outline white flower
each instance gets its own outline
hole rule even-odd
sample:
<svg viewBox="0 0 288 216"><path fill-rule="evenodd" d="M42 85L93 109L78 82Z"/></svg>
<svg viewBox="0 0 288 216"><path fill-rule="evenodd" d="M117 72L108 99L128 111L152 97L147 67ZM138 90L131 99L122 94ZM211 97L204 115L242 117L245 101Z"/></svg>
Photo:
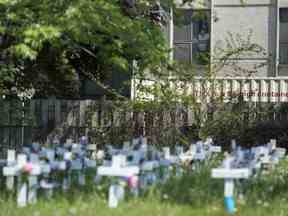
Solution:
<svg viewBox="0 0 288 216"><path fill-rule="evenodd" d="M167 200L169 198L167 194L163 194L163 199Z"/></svg>
<svg viewBox="0 0 288 216"><path fill-rule="evenodd" d="M264 202L263 205L263 207L269 207L269 203L268 202Z"/></svg>

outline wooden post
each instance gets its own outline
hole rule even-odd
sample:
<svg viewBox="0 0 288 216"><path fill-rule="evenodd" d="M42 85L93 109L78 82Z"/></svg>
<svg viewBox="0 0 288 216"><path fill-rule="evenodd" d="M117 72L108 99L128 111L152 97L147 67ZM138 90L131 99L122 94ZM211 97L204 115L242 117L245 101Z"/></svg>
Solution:
<svg viewBox="0 0 288 216"><path fill-rule="evenodd" d="M109 193L108 204L109 208L117 208L118 204L117 191L117 185L113 184L109 187Z"/></svg>
<svg viewBox="0 0 288 216"><path fill-rule="evenodd" d="M8 150L7 157L7 167L14 165L15 165L16 161L16 154L15 150ZM13 190L14 185L14 181L15 175L7 175L6 178L6 186L8 190ZM4 175L5 177L5 174Z"/></svg>
<svg viewBox="0 0 288 216"><path fill-rule="evenodd" d="M140 171L138 166L127 166L126 160L126 156L122 155L117 155L112 157L112 162L111 166L99 166L97 172L99 176L121 177L126 177L124 178L130 177L136 175L138 175ZM110 187L109 189L109 193L108 206L111 208L115 208L118 206L118 202L124 198L124 189L122 185L120 183L119 185L113 182Z"/></svg>
<svg viewBox="0 0 288 216"><path fill-rule="evenodd" d="M17 197L17 203L18 207L24 207L28 204L27 203L28 185L26 181L24 181L20 173L20 176L18 178ZM21 170L24 167L27 162L27 156L23 154L19 154L17 157L17 167L18 165Z"/></svg>
<svg viewBox="0 0 288 216"><path fill-rule="evenodd" d="M41 169L40 168L38 155L34 154L31 154L30 157L30 162L32 163L33 167L33 169L31 173L28 178L29 187L28 198L28 203L32 203L33 204L37 202L37 195L38 179L38 175L42 174L41 173Z"/></svg>

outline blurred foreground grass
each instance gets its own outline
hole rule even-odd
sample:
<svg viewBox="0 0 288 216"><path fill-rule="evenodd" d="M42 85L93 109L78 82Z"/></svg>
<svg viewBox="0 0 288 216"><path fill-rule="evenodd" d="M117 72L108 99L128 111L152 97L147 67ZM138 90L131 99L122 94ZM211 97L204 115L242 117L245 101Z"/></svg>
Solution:
<svg viewBox="0 0 288 216"><path fill-rule="evenodd" d="M0 209L0 215L11 216L70 216L74 215L85 216L92 216L96 215L111 216L113 215L118 216L146 216L150 215L169 216L188 216L192 215L199 216L221 216L226 215L223 209L222 200L204 205L198 208L187 204L180 204L165 202L153 199L139 200L134 199L123 203L116 209L109 209L104 199L100 200L92 195L88 197L80 197L72 202L67 201L67 199L55 199L49 202L42 200L35 205L24 208L16 208L14 202L15 201L1 201ZM238 210L237 215L252 216L286 216L288 211L288 205L286 200L275 200L268 205L260 204L254 207L242 205L238 205L239 209Z"/></svg>

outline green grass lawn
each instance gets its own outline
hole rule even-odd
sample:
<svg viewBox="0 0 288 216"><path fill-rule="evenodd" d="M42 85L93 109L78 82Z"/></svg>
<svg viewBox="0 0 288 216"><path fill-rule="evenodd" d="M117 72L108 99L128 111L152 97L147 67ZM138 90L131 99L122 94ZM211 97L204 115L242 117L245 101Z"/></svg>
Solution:
<svg viewBox="0 0 288 216"><path fill-rule="evenodd" d="M118 216L155 216L172 216L176 215L183 216L189 215L202 216L208 215L215 216L219 216L228 215L224 212L223 197L223 181L210 179L210 167L205 167L199 172L186 173L182 178L173 179L164 185L158 185L139 198L133 198L128 196L126 200L120 204L117 209L109 209L107 206L107 194L108 184L98 186L92 185L80 188L79 186L75 187L65 195L60 192L55 193L53 198L49 200L45 199L42 194L39 199L37 204L29 206L25 208L16 208L15 196L7 196L7 192L3 191L0 196L0 216L64 216L75 215L84 216L105 215L109 216L113 215ZM268 174L239 183L237 182L238 194L243 194L242 198L238 197L237 202L237 215L250 216L288 216L288 183L287 160L285 160L278 168Z"/></svg>
<svg viewBox="0 0 288 216"><path fill-rule="evenodd" d="M162 201L155 199L146 199L142 200L134 199L120 204L120 206L116 209L109 209L105 200L101 199L96 195L91 195L83 197L81 196L72 202L70 202L66 199L60 198L49 201L40 200L36 205L23 208L16 208L14 202L15 201L1 201L0 208L0 215L7 216L55 216L78 215L84 216L105 215L109 216L113 215L118 216L146 216L151 215L176 216L188 216L192 215L203 216L207 215L216 216L221 216L226 215L223 209L222 200L213 203L205 204L201 207L194 207L193 205L172 203L167 201ZM237 215L258 216L282 216L280 215L286 216L288 212L288 205L286 200L275 200L268 204L260 203L254 207L247 205L238 205L238 210Z"/></svg>

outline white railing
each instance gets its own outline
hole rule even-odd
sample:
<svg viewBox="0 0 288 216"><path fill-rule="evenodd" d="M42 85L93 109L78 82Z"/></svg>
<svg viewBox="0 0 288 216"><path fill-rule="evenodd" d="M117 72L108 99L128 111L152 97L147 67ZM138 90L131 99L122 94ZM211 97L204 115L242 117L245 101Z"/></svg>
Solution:
<svg viewBox="0 0 288 216"><path fill-rule="evenodd" d="M183 91L185 90L186 94L190 94L196 97L199 102L204 99L205 100L209 100L213 97L223 96L224 100L228 102L230 100L234 97L239 96L243 96L244 101L251 102L269 102L273 103L282 102L288 102L288 78L278 77L248 77L250 78L242 77L220 77L218 78L209 79L199 78L195 78L192 83L186 84L178 82L176 83L171 82L171 84L176 90ZM137 85L134 85L135 88L133 94L134 97L143 96L147 99L148 98L152 100L153 96L149 96L144 94L137 89ZM148 81L144 84L151 85L154 83L151 81Z"/></svg>

